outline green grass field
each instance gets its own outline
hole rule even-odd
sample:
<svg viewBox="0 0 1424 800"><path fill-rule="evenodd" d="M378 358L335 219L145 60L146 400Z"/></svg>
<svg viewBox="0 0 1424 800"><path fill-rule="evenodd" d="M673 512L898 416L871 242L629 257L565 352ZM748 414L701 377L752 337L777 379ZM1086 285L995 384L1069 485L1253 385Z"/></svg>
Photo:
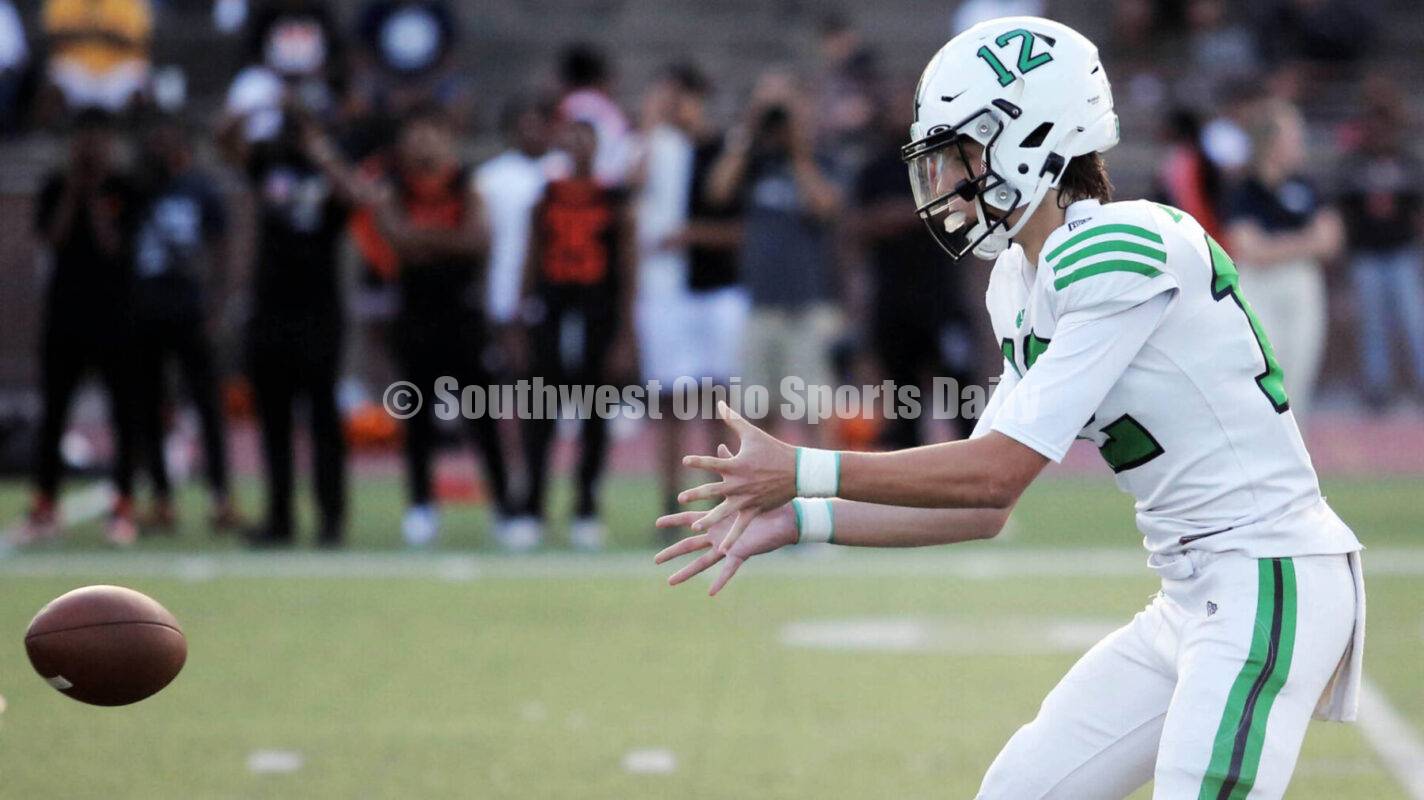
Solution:
<svg viewBox="0 0 1424 800"><path fill-rule="evenodd" d="M1033 646L1038 633L1065 627L1093 630L1128 620L1154 590L1153 576L1141 564L1128 501L1105 481L1057 479L1030 490L1008 539L933 551L875 553L834 550L752 561L720 598L708 600L704 582L669 590L648 560L655 492L647 481L623 478L610 485L608 511L615 537L611 553L591 558L551 552L515 558L487 552L479 509L451 509L437 553L398 553L399 484L390 481L360 483L354 493L352 554L245 554L201 531L202 503L186 497L184 531L120 554L105 551L91 522L58 546L0 557L0 695L0 796L17 798L374 797L764 798L971 797L992 756L1087 644ZM174 685L149 701L122 709L90 708L61 697L35 677L25 660L20 634L45 601L77 585L120 582L159 597L186 625L190 662ZM1424 727L1424 578L1394 564L1371 578L1368 676L1416 729ZM1315 724L1290 798L1407 798L1357 726ZM1419 480L1331 482L1331 500L1387 564L1422 554ZM815 648L787 644L788 626L839 620L901 621L932 632L927 641L900 650ZM248 758L263 750L290 751L301 759L292 772L254 773ZM24 506L23 490L2 486L0 519L12 519ZM628 756L654 750L644 771ZM1055 558L1077 566L1055 575Z"/></svg>

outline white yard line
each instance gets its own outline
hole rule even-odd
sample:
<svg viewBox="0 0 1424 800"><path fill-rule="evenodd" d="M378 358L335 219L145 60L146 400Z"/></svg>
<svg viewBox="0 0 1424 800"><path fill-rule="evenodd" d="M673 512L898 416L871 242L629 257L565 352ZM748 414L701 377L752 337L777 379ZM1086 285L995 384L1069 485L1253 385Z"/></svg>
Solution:
<svg viewBox="0 0 1424 800"><path fill-rule="evenodd" d="M202 580L221 578L317 578L340 579L402 578L462 581L493 579L643 578L666 574L667 568L651 564L651 551L587 554L553 552L524 555L358 551L330 553L300 551L271 553L233 552L191 554L168 552L11 552L0 555L0 575L44 577L77 576L145 577ZM999 549L895 551L853 551L830 547L808 552L782 552L754 560L745 574L784 577L937 577L974 580L1019 577L1151 578L1142 550L1134 548L1053 549L1008 547ZM1367 553L1369 575L1424 576L1423 548L1370 549Z"/></svg>
<svg viewBox="0 0 1424 800"><path fill-rule="evenodd" d="M1367 678L1362 684L1360 697L1359 724L1362 733L1377 753L1387 769L1402 787L1410 800L1424 800L1424 742L1416 730L1389 701L1387 697Z"/></svg>

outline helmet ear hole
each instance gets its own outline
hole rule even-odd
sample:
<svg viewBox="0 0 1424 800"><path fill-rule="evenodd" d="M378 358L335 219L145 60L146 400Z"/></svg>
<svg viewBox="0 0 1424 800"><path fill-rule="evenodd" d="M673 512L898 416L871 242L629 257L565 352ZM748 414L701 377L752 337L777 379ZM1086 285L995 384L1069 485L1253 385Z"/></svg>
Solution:
<svg viewBox="0 0 1424 800"><path fill-rule="evenodd" d="M1026 149L1035 148L1041 146L1051 131L1054 126L1052 122L1046 121L1038 126L1025 137L1019 147Z"/></svg>

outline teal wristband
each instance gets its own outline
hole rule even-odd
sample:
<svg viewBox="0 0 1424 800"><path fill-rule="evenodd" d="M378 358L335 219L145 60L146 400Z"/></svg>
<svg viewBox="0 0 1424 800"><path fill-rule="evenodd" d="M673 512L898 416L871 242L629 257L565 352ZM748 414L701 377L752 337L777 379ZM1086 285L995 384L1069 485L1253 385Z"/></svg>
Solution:
<svg viewBox="0 0 1424 800"><path fill-rule="evenodd" d="M834 543L834 507L828 498L794 498L792 502L798 533L797 543Z"/></svg>
<svg viewBox="0 0 1424 800"><path fill-rule="evenodd" d="M840 452L813 448L800 447L796 448L795 474L796 495L800 497L834 497L838 495L839 485L841 456Z"/></svg>

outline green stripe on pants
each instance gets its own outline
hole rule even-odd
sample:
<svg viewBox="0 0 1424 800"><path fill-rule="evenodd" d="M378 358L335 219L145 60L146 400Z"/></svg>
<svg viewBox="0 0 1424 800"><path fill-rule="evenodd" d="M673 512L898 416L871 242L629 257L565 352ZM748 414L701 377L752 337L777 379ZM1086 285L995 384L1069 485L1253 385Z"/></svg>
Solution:
<svg viewBox="0 0 1424 800"><path fill-rule="evenodd" d="M1248 795L1253 785L1261 759L1269 714L1275 699L1288 677L1295 635L1296 615L1296 585L1293 561L1286 559L1258 559L1258 597L1253 636L1248 657L1231 688L1214 743L1210 762L1199 793L1199 800L1240 800Z"/></svg>

